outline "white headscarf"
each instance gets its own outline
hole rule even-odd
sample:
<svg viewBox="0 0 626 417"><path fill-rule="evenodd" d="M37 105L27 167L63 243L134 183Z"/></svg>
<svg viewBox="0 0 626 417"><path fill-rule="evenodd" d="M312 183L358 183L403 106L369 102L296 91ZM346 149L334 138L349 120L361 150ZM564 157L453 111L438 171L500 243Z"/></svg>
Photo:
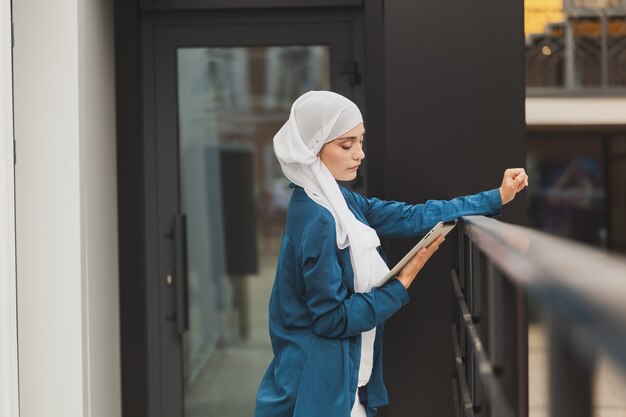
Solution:
<svg viewBox="0 0 626 417"><path fill-rule="evenodd" d="M330 211L335 221L336 227L337 245L340 250L349 246L353 270L355 274L355 292L368 292L390 270L377 251L380 241L374 229L359 221L350 210L336 180L328 169L317 156L324 144L330 142L363 122L359 109L352 101L338 94L327 91L310 91L299 97L293 104L289 118L273 139L274 149L284 173L289 180L302 187L310 198Z"/></svg>

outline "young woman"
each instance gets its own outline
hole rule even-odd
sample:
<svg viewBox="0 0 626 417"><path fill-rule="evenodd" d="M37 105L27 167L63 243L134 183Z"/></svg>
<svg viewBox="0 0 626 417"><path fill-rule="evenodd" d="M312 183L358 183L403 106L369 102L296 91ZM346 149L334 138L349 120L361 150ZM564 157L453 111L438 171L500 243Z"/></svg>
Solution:
<svg viewBox="0 0 626 417"><path fill-rule="evenodd" d="M390 270L385 263L378 236L403 237L423 234L438 222L456 219L465 215L496 215L527 183L527 176L523 169L506 169L501 188L447 201L429 201L425 204L413 205L364 197L341 186L336 182L353 180L365 155L362 147L365 130L360 112L356 105L343 96L327 91L310 91L294 101L289 119L274 138L274 148L284 173L294 189L288 208L286 223L269 309L269 328L274 357L259 387L255 417L336 417L373 416L379 406L387 405L387 393L383 383L381 347L384 322L410 300L407 289L426 262L443 241L442 236L418 253L402 270L396 278L377 288L373 285Z"/></svg>

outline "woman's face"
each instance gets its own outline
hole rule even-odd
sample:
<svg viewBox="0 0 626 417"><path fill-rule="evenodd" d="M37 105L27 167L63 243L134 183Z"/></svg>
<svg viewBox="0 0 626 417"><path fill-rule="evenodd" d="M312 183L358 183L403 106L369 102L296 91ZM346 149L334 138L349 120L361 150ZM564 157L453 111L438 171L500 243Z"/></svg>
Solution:
<svg viewBox="0 0 626 417"><path fill-rule="evenodd" d="M336 180L345 181L350 181L356 178L357 172L361 162L365 157L362 147L363 143L363 135L366 133L362 122L359 125L323 146L319 154L321 160L331 173Z"/></svg>

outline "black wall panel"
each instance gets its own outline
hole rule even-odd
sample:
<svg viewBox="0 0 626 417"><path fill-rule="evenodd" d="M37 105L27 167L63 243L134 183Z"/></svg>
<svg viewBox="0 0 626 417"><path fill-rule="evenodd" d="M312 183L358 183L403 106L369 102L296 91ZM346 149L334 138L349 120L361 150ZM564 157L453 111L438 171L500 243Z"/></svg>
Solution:
<svg viewBox="0 0 626 417"><path fill-rule="evenodd" d="M389 0L384 2L385 50L385 175L384 198L417 203L432 199L447 199L499 187L504 168L525 166L523 2L508 0L417 2ZM456 238L451 235L410 288L411 302L388 322L385 337L384 367L391 405L381 414L395 417L422 416L453 417L451 384L453 369L450 326L452 320L452 292L450 268L456 264ZM525 197L521 194L505 208L500 220L524 223ZM387 252L391 262L396 262L414 241L388 241Z"/></svg>
<svg viewBox="0 0 626 417"><path fill-rule="evenodd" d="M144 216L144 195L142 126L142 77L140 63L141 48L139 33L140 18L136 1L116 0L114 5L115 11L115 44L117 151L118 223L119 245L119 257L120 337L122 409L122 416L148 416L147 376L148 372L146 357L147 348L146 329L146 287L145 283L146 267L144 252L145 241Z"/></svg>

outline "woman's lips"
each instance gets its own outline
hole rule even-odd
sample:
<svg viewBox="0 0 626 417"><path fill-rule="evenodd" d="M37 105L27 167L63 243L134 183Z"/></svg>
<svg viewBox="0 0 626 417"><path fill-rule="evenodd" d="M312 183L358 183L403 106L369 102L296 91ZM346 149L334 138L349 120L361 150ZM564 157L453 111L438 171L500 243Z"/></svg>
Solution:
<svg viewBox="0 0 626 417"><path fill-rule="evenodd" d="M350 170L354 170L358 169L360 165L355 166L348 169Z"/></svg>

